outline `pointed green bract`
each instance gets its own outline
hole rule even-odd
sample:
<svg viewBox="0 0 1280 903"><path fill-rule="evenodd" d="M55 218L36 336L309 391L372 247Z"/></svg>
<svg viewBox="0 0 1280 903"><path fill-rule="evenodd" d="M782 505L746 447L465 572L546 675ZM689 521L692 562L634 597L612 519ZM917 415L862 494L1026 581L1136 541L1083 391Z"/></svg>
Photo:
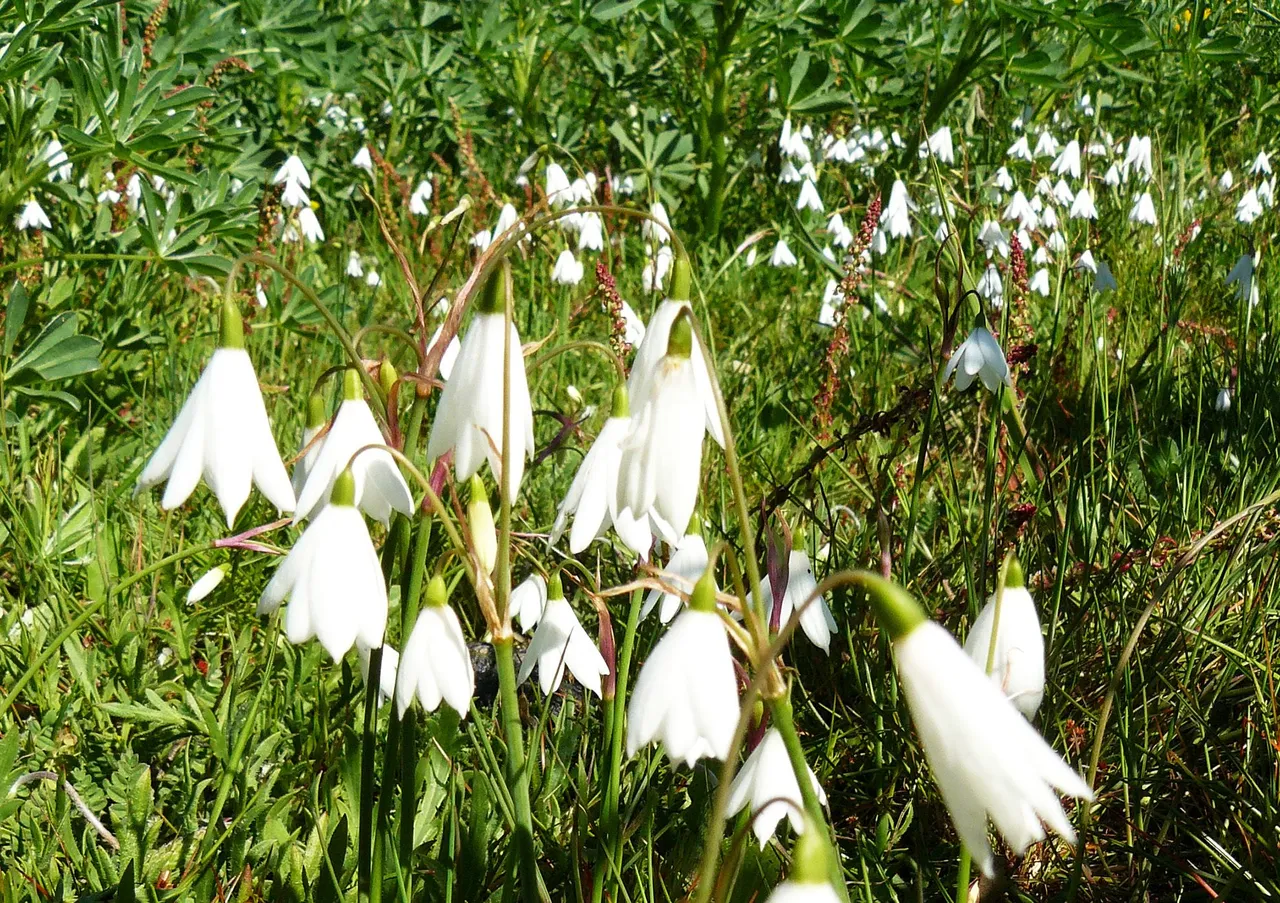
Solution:
<svg viewBox="0 0 1280 903"><path fill-rule="evenodd" d="M612 398L611 417L616 418L626 417L630 416L629 394L625 382L620 382L614 389Z"/></svg>
<svg viewBox="0 0 1280 903"><path fill-rule="evenodd" d="M329 502L334 505L340 505L353 506L355 502L355 484L353 475L350 468L346 468L335 480Z"/></svg>
<svg viewBox="0 0 1280 903"><path fill-rule="evenodd" d="M308 429L317 429L323 425L327 418L327 414L326 407L323 396L318 392L310 395L308 399L308 405L306 425Z"/></svg>
<svg viewBox="0 0 1280 903"><path fill-rule="evenodd" d="M713 574L709 568L698 581L695 586L690 598L689 607L695 611L714 612L716 604L716 586Z"/></svg>
<svg viewBox="0 0 1280 903"><path fill-rule="evenodd" d="M349 368L344 371L343 382L343 392L342 397L344 401L350 401L363 400L364 394L359 372L353 368Z"/></svg>
<svg viewBox="0 0 1280 903"><path fill-rule="evenodd" d="M672 288L668 298L678 301L689 299L691 290L691 267L689 261L686 257L681 256L676 259L673 265L672 280Z"/></svg>
<svg viewBox="0 0 1280 903"><path fill-rule="evenodd" d="M233 299L225 295L220 313L220 347L225 348L244 349L244 331L242 319Z"/></svg>
<svg viewBox="0 0 1280 903"><path fill-rule="evenodd" d="M558 572L553 572L548 579L547 584L547 593L548 599L564 599L563 585Z"/></svg>
<svg viewBox="0 0 1280 903"><path fill-rule="evenodd" d="M866 591L873 610L880 625L895 641L904 637L927 619L924 611L917 601L906 591L894 583L870 572L859 572L857 582Z"/></svg>
<svg viewBox="0 0 1280 903"><path fill-rule="evenodd" d="M385 394L389 396L399 378L396 370L389 360L383 360L380 365L379 370L379 384Z"/></svg>
<svg viewBox="0 0 1280 903"><path fill-rule="evenodd" d="M430 580L426 589L425 602L426 606L431 607L441 607L447 604L448 598L448 592L446 584L443 578L439 575L435 575Z"/></svg>
<svg viewBox="0 0 1280 903"><path fill-rule="evenodd" d="M788 879L792 882L806 884L821 884L830 882L830 869L828 844L824 838L825 830L823 826L815 824L810 818L806 817L806 829L797 839L792 852L792 869Z"/></svg>
<svg viewBox="0 0 1280 903"><path fill-rule="evenodd" d="M1011 555L1007 565L1004 584L1005 588L1021 588L1025 587L1025 579L1023 570L1016 555Z"/></svg>
<svg viewBox="0 0 1280 903"><path fill-rule="evenodd" d="M504 288L506 281L504 268L497 268L490 276L483 289L477 303L477 310L481 313L503 313L505 306Z"/></svg>
<svg viewBox="0 0 1280 903"><path fill-rule="evenodd" d="M692 312L688 307L684 307L677 316L670 330L667 347L667 356L674 357L688 358L691 354L693 337L692 332Z"/></svg>

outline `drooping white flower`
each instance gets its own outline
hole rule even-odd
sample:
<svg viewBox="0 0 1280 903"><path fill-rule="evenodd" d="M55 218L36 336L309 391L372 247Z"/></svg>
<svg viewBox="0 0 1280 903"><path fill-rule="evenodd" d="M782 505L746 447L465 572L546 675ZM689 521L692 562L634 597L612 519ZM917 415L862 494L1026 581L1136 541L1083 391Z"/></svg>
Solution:
<svg viewBox="0 0 1280 903"><path fill-rule="evenodd" d="M681 590L685 596L691 593L697 580L707 569L709 554L703 538L698 532L688 532L680 539L659 579L664 583ZM641 618L646 618L660 602L659 617L661 622L666 625L680 612L683 602L682 593L670 592L655 587L647 592L641 612Z"/></svg>
<svg viewBox="0 0 1280 903"><path fill-rule="evenodd" d="M674 262L674 253L669 245L664 244L658 247L656 254L648 259L642 271L642 282L643 288L646 293L660 290L663 286Z"/></svg>
<svg viewBox="0 0 1280 903"><path fill-rule="evenodd" d="M1027 230L1034 230L1038 227L1039 218L1030 202L1022 191L1016 191L1003 213L1005 220L1015 220L1019 222L1021 228Z"/></svg>
<svg viewBox="0 0 1280 903"><path fill-rule="evenodd" d="M809 179L805 179L796 203L796 210L803 210L808 209L820 213L824 211L824 206L821 198L813 181Z"/></svg>
<svg viewBox="0 0 1280 903"><path fill-rule="evenodd" d="M1120 169L1116 164L1112 164L1106 171L1103 177L1104 184L1110 187L1116 187L1120 185L1122 181L1122 174Z"/></svg>
<svg viewBox="0 0 1280 903"><path fill-rule="evenodd" d="M1033 275L1029 283L1029 290L1040 295L1047 298L1050 293L1050 285L1049 272L1046 267L1040 267Z"/></svg>
<svg viewBox="0 0 1280 903"><path fill-rule="evenodd" d="M1260 182L1256 189L1256 194L1258 199L1264 206L1269 207L1274 206L1274 198L1275 176L1270 179Z"/></svg>
<svg viewBox="0 0 1280 903"><path fill-rule="evenodd" d="M313 209L309 206L304 206L298 210L298 225L304 238L313 243L324 241L325 233Z"/></svg>
<svg viewBox="0 0 1280 903"><path fill-rule="evenodd" d="M282 512L294 510L295 497L273 437L255 371L243 345L242 319L230 300L225 301L221 313L221 341L171 427L139 477L136 492L167 481L161 505L166 511L184 503L203 476L225 513L229 530L254 485Z"/></svg>
<svg viewBox="0 0 1280 903"><path fill-rule="evenodd" d="M375 269L370 269L365 278L365 282L368 287L375 288L381 285L382 280L379 274Z"/></svg>
<svg viewBox="0 0 1280 903"><path fill-rule="evenodd" d="M1057 204L1065 206L1072 204L1075 198L1075 194L1064 179L1059 179L1054 185L1052 190L1053 198Z"/></svg>
<svg viewBox="0 0 1280 903"><path fill-rule="evenodd" d="M291 179L284 183L284 188L281 195L281 202L284 207L294 209L309 207L310 200L304 187L299 181Z"/></svg>
<svg viewBox="0 0 1280 903"><path fill-rule="evenodd" d="M994 179L995 185L1002 191L1012 191L1014 186L1013 180L1009 171L1006 167L1002 166L997 169Z"/></svg>
<svg viewBox="0 0 1280 903"><path fill-rule="evenodd" d="M840 898L832 885L827 881L810 881L802 882L789 879L776 886L764 903L840 903Z"/></svg>
<svg viewBox="0 0 1280 903"><path fill-rule="evenodd" d="M208 597L213 591L226 577L228 570L228 566L224 564L212 568L199 577L191 586L185 599L188 605L193 605Z"/></svg>
<svg viewBox="0 0 1280 903"><path fill-rule="evenodd" d="M1012 382L1007 362L1003 351L993 335L983 325L975 325L968 337L952 355L944 371L943 381L950 379L956 373L955 388L965 392L977 377L989 392L996 392L1001 384L1012 389Z"/></svg>
<svg viewBox="0 0 1280 903"><path fill-rule="evenodd" d="M24 204L15 221L15 229L19 230L38 229L47 230L51 229L51 222L42 207L37 200L33 199Z"/></svg>
<svg viewBox="0 0 1280 903"><path fill-rule="evenodd" d="M1252 224L1264 211L1255 188L1249 188L1241 197L1237 204L1235 216L1238 222L1245 224Z"/></svg>
<svg viewBox="0 0 1280 903"><path fill-rule="evenodd" d="M928 148L933 153L940 163L951 165L954 161L954 152L951 129L947 126L942 126L928 138Z"/></svg>
<svg viewBox="0 0 1280 903"><path fill-rule="evenodd" d="M1050 236L1046 243L1046 247L1054 253L1061 253L1067 249L1066 240L1060 232L1055 231L1050 234Z"/></svg>
<svg viewBox="0 0 1280 903"><path fill-rule="evenodd" d="M978 615L965 641L964 650L980 669L989 676L1019 711L1029 720L1033 719L1041 703L1045 687L1044 642L1032 597L1025 587L1020 566L1014 560L1010 566L1007 581L999 600L999 622L996 621L997 597L993 595ZM995 636L994 656L992 648L993 629Z"/></svg>
<svg viewBox="0 0 1280 903"><path fill-rule="evenodd" d="M1079 179L1081 174L1081 157L1079 141L1072 139L1063 149L1050 166L1050 171L1057 175L1069 175L1074 179Z"/></svg>
<svg viewBox="0 0 1280 903"><path fill-rule="evenodd" d="M803 548L793 548L789 555L786 586L782 598L779 625L785 625L797 609L801 610L799 626L811 642L829 654L831 636L838 628L824 595L809 600L819 586L813 574L809 558ZM760 596L767 608L771 609L773 604L772 586L770 577L766 574L760 583ZM797 546L803 541L802 534L798 534Z"/></svg>
<svg viewBox="0 0 1280 903"><path fill-rule="evenodd" d="M912 230L910 213L914 206L909 197L905 183L899 179L892 184L889 201L881 215L880 222L890 236L897 238L903 238L910 237Z"/></svg>
<svg viewBox="0 0 1280 903"><path fill-rule="evenodd" d="M355 481L355 504L366 514L387 526L392 509L406 516L413 514L413 499L395 460L388 451L380 448L361 450L370 445L385 445L386 441L365 398L359 374L348 368L343 377L343 399L318 454L308 472L305 484L299 494L295 522L314 516L329 500L338 476L349 469Z"/></svg>
<svg viewBox="0 0 1280 903"><path fill-rule="evenodd" d="M776 831L779 822L786 816L797 835L803 834L807 827L801 791L782 736L777 729L770 727L736 775L730 789L725 811L732 816L750 805L751 826L762 850ZM811 768L806 767L815 793L822 803L826 804L826 796Z"/></svg>
<svg viewBox="0 0 1280 903"><path fill-rule="evenodd" d="M877 576L862 573L861 582L880 621L892 638L896 670L927 760L961 839L985 875L994 874L994 860L986 831L989 818L1017 856L1045 836L1043 822L1071 843L1076 838L1054 789L1075 797L1092 800L1091 788L1054 751L942 626L927 619L917 603L899 588Z"/></svg>
<svg viewBox="0 0 1280 903"><path fill-rule="evenodd" d="M1230 169L1224 171L1218 181L1218 186L1221 192L1225 193L1230 191L1234 184L1234 176Z"/></svg>
<svg viewBox="0 0 1280 903"><path fill-rule="evenodd" d="M599 213L589 212L582 215L581 227L578 238L578 251L588 250L598 252L604 250L604 222Z"/></svg>
<svg viewBox="0 0 1280 903"><path fill-rule="evenodd" d="M652 540L647 518L637 518L627 515L619 519L618 476L622 458L622 444L629 434L632 425L625 386L619 386L614 393L612 415L607 419L589 450L582 460L568 492L558 508L550 537L551 544L558 542L572 515L573 523L569 539L569 550L576 555L583 551L593 540L604 536L612 525L624 543L641 557L647 557Z"/></svg>
<svg viewBox="0 0 1280 903"><path fill-rule="evenodd" d="M584 265L579 261L571 250L565 249L558 255L553 270L551 278L554 283L564 285L577 285L582 279L585 272Z"/></svg>
<svg viewBox="0 0 1280 903"><path fill-rule="evenodd" d="M544 177L545 184L544 189L548 203L557 208L564 208L572 205L572 191L570 181L565 171L559 164L552 162L546 167Z"/></svg>
<svg viewBox="0 0 1280 903"><path fill-rule="evenodd" d="M1059 143L1053 135L1047 129L1040 132L1034 151L1035 157L1052 157L1057 155L1060 147Z"/></svg>
<svg viewBox="0 0 1280 903"><path fill-rule="evenodd" d="M672 528L677 536L683 535L696 505L706 424L705 402L698 383L699 366L691 354L698 343L692 334L691 309L680 310L669 330L666 353L644 382L643 398L632 398L637 407L628 435L623 441L618 480L618 509L638 519L653 513Z"/></svg>
<svg viewBox="0 0 1280 903"><path fill-rule="evenodd" d="M452 448L456 480L468 480L485 460L511 500L518 494L526 460L534 451L533 416L521 342L514 322L505 328L503 274L493 275L464 337L449 379L442 392L428 440L427 459L433 461ZM503 402L504 368L510 371L509 402L510 476L502 482Z"/></svg>
<svg viewBox="0 0 1280 903"><path fill-rule="evenodd" d="M492 233L487 229L480 229L473 235L469 241L470 246L483 253L491 245L493 238Z"/></svg>
<svg viewBox="0 0 1280 903"><path fill-rule="evenodd" d="M1001 256L1007 258L1010 252L1009 236L995 220L986 220L983 225L978 236L978 240L985 248L989 256L992 252L998 252Z"/></svg>
<svg viewBox="0 0 1280 903"><path fill-rule="evenodd" d="M351 165L372 175L373 171L373 162L369 147L362 145L352 160Z"/></svg>
<svg viewBox="0 0 1280 903"><path fill-rule="evenodd" d="M274 184L293 182L297 183L303 188L311 188L311 182L308 171L299 157L295 154L290 154L276 172L272 180Z"/></svg>
<svg viewBox="0 0 1280 903"><path fill-rule="evenodd" d="M433 187L431 182L427 180L421 180L411 195L409 205L410 213L416 216L425 216L429 214L430 210L427 203L433 196Z"/></svg>
<svg viewBox="0 0 1280 903"><path fill-rule="evenodd" d="M1006 153L1008 157L1026 161L1031 161L1033 157L1027 136L1022 134L1007 150Z"/></svg>
<svg viewBox="0 0 1280 903"><path fill-rule="evenodd" d="M442 354L438 368L438 372L441 379L447 382L451 376L453 366L460 351L461 347L458 337L454 334ZM442 335L443 325L436 327L427 346L429 353L433 348Z"/></svg>
<svg viewBox="0 0 1280 903"><path fill-rule="evenodd" d="M509 609L519 621L521 631L527 633L535 627L540 619L547 602L548 590L546 581L539 573L533 573L517 586L512 589L509 598Z"/></svg>
<svg viewBox="0 0 1280 903"><path fill-rule="evenodd" d="M627 709L627 755L633 755L640 747L658 740L673 763L682 760L691 766L705 756L724 759L729 753L740 711L734 667L725 627L716 611L714 583L707 574L695 588L689 607L671 624L642 666Z"/></svg>
<svg viewBox="0 0 1280 903"><path fill-rule="evenodd" d="M416 697L427 712L435 712L443 700L463 718L467 716L474 691L474 673L469 650L456 615L448 604L447 591L443 578L436 574L429 582L423 606L401 653L396 691L397 707L401 718Z"/></svg>
<svg viewBox="0 0 1280 903"><path fill-rule="evenodd" d="M787 268L797 265L797 259L794 254L790 249L785 239L780 238L774 248L770 257L770 265L777 268Z"/></svg>
<svg viewBox="0 0 1280 903"><path fill-rule="evenodd" d="M624 337L625 342L633 347L638 346L644 339L646 332L646 328L643 320L624 298L621 305L621 316L625 326Z"/></svg>
<svg viewBox="0 0 1280 903"><path fill-rule="evenodd" d="M1151 179L1153 173L1151 137L1147 136L1140 137L1134 134L1129 140L1125 157L1122 168L1125 175L1135 171L1142 175L1147 182Z"/></svg>
<svg viewBox="0 0 1280 903"><path fill-rule="evenodd" d="M831 242L835 247L846 248L852 244L854 237L852 231L845 225L842 215L836 211L828 220L827 229L831 236Z"/></svg>
<svg viewBox="0 0 1280 903"><path fill-rule="evenodd" d="M1156 212L1151 194L1146 190L1135 197L1134 203L1129 215L1129 221L1153 226L1157 223Z"/></svg>
<svg viewBox="0 0 1280 903"><path fill-rule="evenodd" d="M283 560L264 589L257 606L259 616L273 612L287 597L289 601L285 614L285 629L288 639L296 645L316 637L336 662L358 641L371 649L383 643L388 604L384 576L364 519L354 505L355 481L350 472L343 472L335 482L330 503L312 521Z"/></svg>
<svg viewBox="0 0 1280 903"><path fill-rule="evenodd" d="M1266 175L1268 176L1272 174L1272 168L1268 154L1265 150L1260 152L1252 163L1250 171L1252 175Z"/></svg>
<svg viewBox="0 0 1280 903"><path fill-rule="evenodd" d="M1096 275L1098 271L1097 264L1091 250L1086 249L1077 259L1072 267L1078 271L1087 271L1092 274Z"/></svg>
<svg viewBox="0 0 1280 903"><path fill-rule="evenodd" d="M55 137L51 138L42 155L42 159L46 162L49 168L49 176L51 181L69 181L72 175L72 166L61 142Z"/></svg>
<svg viewBox="0 0 1280 903"><path fill-rule="evenodd" d="M609 668L596 645L583 628L562 590L558 576L553 575L549 586L547 603L522 663L517 679L519 685L531 676L535 664L539 672L539 684L544 694L549 695L557 690L561 684L566 669L585 688L599 697L601 693L601 678L609 673Z"/></svg>
<svg viewBox="0 0 1280 903"><path fill-rule="evenodd" d="M1084 185L1076 194L1070 206L1070 217L1093 220L1097 218L1097 210L1090 189Z"/></svg>
<svg viewBox="0 0 1280 903"><path fill-rule="evenodd" d="M1097 270L1094 281L1094 291L1100 294L1109 291L1115 290L1118 286L1113 274L1108 264L1104 261L1097 261Z"/></svg>
<svg viewBox="0 0 1280 903"><path fill-rule="evenodd" d="M1232 405L1231 389L1222 386L1215 395L1214 406L1215 410L1219 413L1227 413L1230 409Z"/></svg>
<svg viewBox="0 0 1280 903"><path fill-rule="evenodd" d="M976 290L981 297L996 307L1001 307L1003 300L1004 288L1003 279L998 267L993 263L989 263L977 283Z"/></svg>
<svg viewBox="0 0 1280 903"><path fill-rule="evenodd" d="M349 254L345 270L347 276L352 278L359 279L365 275L359 254L353 249Z"/></svg>
<svg viewBox="0 0 1280 903"><path fill-rule="evenodd" d="M1254 275L1257 264L1257 260L1254 254L1247 253L1240 256L1226 277L1226 285L1236 285L1236 295L1239 300L1247 301L1252 305L1258 304L1259 294Z"/></svg>

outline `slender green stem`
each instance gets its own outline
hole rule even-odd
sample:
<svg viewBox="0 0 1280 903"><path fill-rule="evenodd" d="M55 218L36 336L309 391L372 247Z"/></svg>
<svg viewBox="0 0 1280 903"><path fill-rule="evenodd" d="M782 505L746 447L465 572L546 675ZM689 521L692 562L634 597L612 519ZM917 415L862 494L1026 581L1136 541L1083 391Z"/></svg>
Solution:
<svg viewBox="0 0 1280 903"><path fill-rule="evenodd" d="M509 635L493 640L499 679L502 717L507 747L507 780L514 807L516 845L520 896L525 901L537 900L538 870L534 847L528 773L516 686L513 652L513 638Z"/></svg>
<svg viewBox="0 0 1280 903"><path fill-rule="evenodd" d="M399 776L400 816L398 846L400 863L405 873L406 899L412 900L413 874L411 867L414 825L416 814L416 770L417 760L416 737L416 711L411 707L406 712L400 726L399 748L400 768ZM430 543L433 521L423 516L417 524L408 572L408 579L402 586L401 606L402 610L401 643L406 641L416 621L425 573L426 558ZM394 747L389 746L387 756L392 756Z"/></svg>
<svg viewBox="0 0 1280 903"><path fill-rule="evenodd" d="M631 595L624 635L616 665L615 695L607 704L609 757L606 789L602 809L603 837L604 844L593 881L592 893L593 903L602 901L607 876L611 878L622 870L618 859L621 845L619 817L620 785L627 694L629 686L629 672L643 599L643 591L637 587Z"/></svg>
<svg viewBox="0 0 1280 903"><path fill-rule="evenodd" d="M373 838L375 831L374 768L377 754L376 731L376 719L383 652L383 645L370 650L367 681L365 688L365 705L361 749L361 766L358 853L359 887L362 897L366 897L372 903L379 903L381 896L381 868L379 863L379 881L373 881Z"/></svg>

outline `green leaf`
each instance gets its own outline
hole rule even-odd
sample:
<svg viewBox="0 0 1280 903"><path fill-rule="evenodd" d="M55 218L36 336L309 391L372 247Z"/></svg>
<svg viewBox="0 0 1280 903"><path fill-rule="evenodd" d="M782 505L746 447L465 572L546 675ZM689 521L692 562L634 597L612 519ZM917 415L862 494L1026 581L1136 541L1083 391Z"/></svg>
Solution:
<svg viewBox="0 0 1280 903"><path fill-rule="evenodd" d="M4 356L7 357L12 354L17 337L23 326L27 315L29 303L29 295L21 282L15 279L11 289L6 310L6 317L4 337Z"/></svg>

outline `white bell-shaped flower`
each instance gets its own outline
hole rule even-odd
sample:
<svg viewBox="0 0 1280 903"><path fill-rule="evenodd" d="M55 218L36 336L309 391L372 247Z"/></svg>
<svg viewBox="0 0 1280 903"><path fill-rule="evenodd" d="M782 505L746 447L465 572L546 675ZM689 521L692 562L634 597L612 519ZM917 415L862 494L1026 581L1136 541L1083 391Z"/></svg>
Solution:
<svg viewBox="0 0 1280 903"><path fill-rule="evenodd" d="M284 183L284 187L280 198L282 206L293 209L297 209L309 206L310 200L304 187L299 181L291 179Z"/></svg>
<svg viewBox="0 0 1280 903"><path fill-rule="evenodd" d="M672 623L643 664L629 702L627 720L627 755L633 755L640 747L658 740L673 763L682 760L691 766L705 756L723 759L729 754L740 711L733 660L724 623L716 611L715 586L709 573L697 584L689 607Z"/></svg>
<svg viewBox="0 0 1280 903"><path fill-rule="evenodd" d="M618 483L618 509L639 518L653 512L679 535L683 535L697 501L704 439L706 431L704 400L699 392L692 350L697 344L692 332L691 311L687 308L679 312L670 330L666 354L655 369L647 385L644 401L633 418L630 432L623 441Z"/></svg>
<svg viewBox="0 0 1280 903"><path fill-rule="evenodd" d="M167 510L183 505L203 476L225 513L229 530L254 485L282 512L294 511L295 496L273 437L254 368L244 348L242 318L229 298L221 309L221 341L165 437L140 474L136 492L166 481L161 507Z"/></svg>
<svg viewBox="0 0 1280 903"><path fill-rule="evenodd" d="M298 212L298 226L303 237L308 241L314 243L324 241L325 234L316 214L311 206L302 206Z"/></svg>
<svg viewBox="0 0 1280 903"><path fill-rule="evenodd" d="M433 196L432 182L423 179L416 187L411 195L409 205L410 213L416 216L425 216L429 214L430 210L427 203Z"/></svg>
<svg viewBox="0 0 1280 903"><path fill-rule="evenodd" d="M1135 197L1129 216L1129 221L1152 226L1157 224L1157 215L1153 200L1149 191L1143 191Z"/></svg>
<svg viewBox="0 0 1280 903"><path fill-rule="evenodd" d="M385 440L364 396L359 373L349 368L343 376L343 399L318 455L311 466L299 497L295 522L312 516L328 502L337 476L349 467L355 478L357 507L386 526L393 509L408 517L413 512L413 499L394 458L384 449L360 450L370 445L385 445Z"/></svg>
<svg viewBox="0 0 1280 903"><path fill-rule="evenodd" d="M398 713L402 717L416 696L426 711L435 712L443 700L464 719L467 715L474 692L475 678L469 650L456 615L448 604L447 591L443 578L436 574L429 582L423 606L400 656L396 693Z"/></svg>
<svg viewBox="0 0 1280 903"><path fill-rule="evenodd" d="M1241 300L1248 300L1251 304L1256 305L1258 301L1258 289L1254 275L1257 264L1257 257L1256 252L1241 255L1231 269L1226 278L1226 285L1235 285L1237 298Z"/></svg>
<svg viewBox="0 0 1280 903"><path fill-rule="evenodd" d="M798 261L794 254L785 240L780 238L776 244L770 256L770 265L776 268L787 268L795 266Z"/></svg>
<svg viewBox="0 0 1280 903"><path fill-rule="evenodd" d="M942 126L929 137L927 142L928 148L935 156L939 162L948 165L954 163L954 151L952 133L949 126Z"/></svg>
<svg viewBox="0 0 1280 903"><path fill-rule="evenodd" d="M320 435L328 420L323 397L318 393L314 393L309 397L307 419L299 447L299 456L294 465L291 481L295 497L300 496L306 483L308 477L318 459L326 437Z"/></svg>
<svg viewBox="0 0 1280 903"><path fill-rule="evenodd" d="M548 599L547 581L539 574L534 573L517 586L512 589L508 601L509 609L519 621L521 631L527 633L535 627L541 618Z"/></svg>
<svg viewBox="0 0 1280 903"><path fill-rule="evenodd" d="M981 670L987 673L1018 710L1029 720L1033 719L1043 698L1045 686L1044 641L1032 598L1025 587L1021 568L1015 559L1010 562L1003 592L990 598L974 622L964 643L964 650ZM993 631L995 635L995 648L991 648Z"/></svg>
<svg viewBox="0 0 1280 903"><path fill-rule="evenodd" d="M350 471L345 471L335 480L329 504L314 518L274 573L258 601L258 615L273 613L286 598L285 631L290 642L298 644L316 637L336 662L358 641L371 649L383 643L388 604L385 582L378 557L363 517L355 506L355 479Z"/></svg>
<svg viewBox="0 0 1280 903"><path fill-rule="evenodd" d="M514 321L507 330L504 315L504 274L496 273L485 288L478 311L468 327L449 378L441 396L428 441L427 458L432 462L451 449L454 453L454 468L457 481L468 480L486 459L496 479L501 479L502 466L504 370L510 370L508 423L510 448L510 474L504 485L508 499L514 499L519 490L526 460L534 451L533 416L521 342Z"/></svg>
<svg viewBox="0 0 1280 903"><path fill-rule="evenodd" d="M220 585L228 573L228 565L216 566L203 574L191 585L186 597L187 605L193 605L201 601L210 595L216 587Z"/></svg>
<svg viewBox="0 0 1280 903"><path fill-rule="evenodd" d="M902 589L876 575L859 574L879 621L892 638L896 670L927 760L960 837L986 876L994 874L994 859L986 831L989 818L1016 855L1022 855L1030 844L1046 837L1042 822L1071 843L1076 839L1055 789L1074 797L1092 799L1091 789L1055 752L941 625L927 619L919 605Z"/></svg>
<svg viewBox="0 0 1280 903"><path fill-rule="evenodd" d="M370 151L367 146L362 145L352 160L351 165L372 175L374 165Z"/></svg>
<svg viewBox="0 0 1280 903"><path fill-rule="evenodd" d="M559 164L552 162L545 168L545 193L548 203L557 208L563 208L571 206L573 202L573 194L570 181L564 169Z"/></svg>
<svg viewBox="0 0 1280 903"><path fill-rule="evenodd" d="M47 215L37 200L33 199L24 204L15 221L15 229L20 231L32 229L51 230L51 223Z"/></svg>
<svg viewBox="0 0 1280 903"><path fill-rule="evenodd" d="M650 589L645 597L640 617L645 619L660 602L659 617L663 625L668 623L682 610L683 596L691 593L698 578L704 574L708 566L709 554L703 537L697 531L686 533L679 541L660 577L661 581L682 592L669 592L659 588Z"/></svg>
<svg viewBox="0 0 1280 903"><path fill-rule="evenodd" d="M1095 220L1098 215L1091 191L1088 187L1084 185L1075 195L1071 202L1069 216L1074 219L1084 219Z"/></svg>
<svg viewBox="0 0 1280 903"><path fill-rule="evenodd" d="M894 182L891 189L889 201L885 206L880 218L880 223L884 228L887 234L895 238L905 238L911 236L912 230L910 213L915 206L909 197L905 183L899 179Z"/></svg>
<svg viewBox="0 0 1280 903"><path fill-rule="evenodd" d="M1081 174L1081 154L1079 142L1075 140L1070 140L1050 166L1050 171L1058 176L1069 175L1074 179L1079 179Z"/></svg>
<svg viewBox="0 0 1280 903"><path fill-rule="evenodd" d="M551 278L554 283L562 285L576 285L580 283L585 273L584 265L577 258L572 250L565 248L558 256L554 265Z"/></svg>
<svg viewBox="0 0 1280 903"><path fill-rule="evenodd" d="M802 185L796 204L796 210L810 210L820 213L824 211L823 202L813 181L806 178Z"/></svg>
<svg viewBox="0 0 1280 903"><path fill-rule="evenodd" d="M273 176L273 184L295 182L303 188L311 188L311 182L308 171L299 157L295 154L290 154Z"/></svg>
<svg viewBox="0 0 1280 903"><path fill-rule="evenodd" d="M518 685L524 683L531 675L536 664L539 672L539 684L544 694L550 695L560 688L566 668L583 687L600 697L601 693L601 678L609 673L609 668L598 648L585 631L569 603L565 598L559 577L553 574L549 582L547 603L521 665L517 680Z"/></svg>
<svg viewBox="0 0 1280 903"><path fill-rule="evenodd" d="M793 549L788 556L787 582L782 597L779 625L785 625L797 609L801 611L799 622L800 627L811 642L829 654L831 636L839 629L825 597L818 596L805 605L818 588L807 553L802 549L803 534L797 532L796 543L798 547ZM767 575L761 579L760 596L768 609L772 609L773 599L771 578Z"/></svg>
<svg viewBox="0 0 1280 903"><path fill-rule="evenodd" d="M964 392L978 377L989 392L996 392L1001 383L1012 389L1012 383L1010 373L1005 355L995 337L979 321L959 348L955 350L945 369L943 377L944 383L956 373L955 388Z"/></svg>
<svg viewBox="0 0 1280 903"><path fill-rule="evenodd" d="M807 826L801 792L783 737L776 728L769 728L736 775L730 789L726 809L728 814L735 814L750 805L752 818L751 825L762 850L784 817L788 818L797 835L803 834ZM815 793L822 803L826 804L826 796L812 770L806 766Z"/></svg>
<svg viewBox="0 0 1280 903"><path fill-rule="evenodd" d="M607 419L589 450L582 460L568 492L558 508L550 538L552 545L560 540L571 516L573 521L569 539L569 550L576 555L583 551L592 541L605 535L610 527L614 526L625 544L642 557L647 556L653 538L644 519L626 518L619 520L618 476L622 458L622 443L630 433L631 423L626 386L620 385L614 391L612 415Z"/></svg>
<svg viewBox="0 0 1280 903"><path fill-rule="evenodd" d="M632 413L637 415L648 399L654 376L666 354L672 325L683 310L692 309L689 299L690 275L687 261L683 258L675 263L671 295L660 304L645 328L643 338L638 347L627 385ZM698 392L704 410L706 430L717 444L724 447L724 436L711 380L709 359L701 343L695 339L691 352Z"/></svg>

